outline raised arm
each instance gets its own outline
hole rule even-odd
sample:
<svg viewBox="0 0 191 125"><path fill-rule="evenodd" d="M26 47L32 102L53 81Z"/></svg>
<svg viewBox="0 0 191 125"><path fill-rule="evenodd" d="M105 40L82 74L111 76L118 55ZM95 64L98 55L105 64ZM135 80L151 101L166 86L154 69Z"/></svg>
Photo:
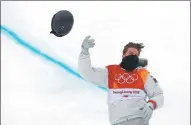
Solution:
<svg viewBox="0 0 191 125"><path fill-rule="evenodd" d="M98 68L94 67L91 65L91 61L90 57L89 48L93 48L95 44L94 45L94 41L93 39L89 39L90 37L91 36L87 36L84 40L82 44L82 49L79 56L78 65L78 70L80 75L86 80L99 86L107 88L108 82L108 73L107 68Z"/></svg>

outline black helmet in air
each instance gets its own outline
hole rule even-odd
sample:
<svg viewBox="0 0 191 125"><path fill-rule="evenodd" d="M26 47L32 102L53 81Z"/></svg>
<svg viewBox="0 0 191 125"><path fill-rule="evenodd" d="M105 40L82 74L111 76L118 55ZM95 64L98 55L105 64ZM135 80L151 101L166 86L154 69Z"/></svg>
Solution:
<svg viewBox="0 0 191 125"><path fill-rule="evenodd" d="M55 36L60 37L67 35L71 30L73 26L74 20L73 16L69 11L65 10L60 10L62 11L59 11L54 15L52 19L51 24L52 31L50 33L54 34Z"/></svg>

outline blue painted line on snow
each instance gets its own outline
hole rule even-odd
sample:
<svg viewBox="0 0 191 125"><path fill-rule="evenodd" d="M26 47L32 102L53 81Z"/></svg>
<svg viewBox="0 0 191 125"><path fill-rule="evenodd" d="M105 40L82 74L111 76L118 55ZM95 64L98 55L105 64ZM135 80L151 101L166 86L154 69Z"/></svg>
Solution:
<svg viewBox="0 0 191 125"><path fill-rule="evenodd" d="M31 45L26 41L22 39L15 33L11 30L5 26L2 26L1 24L1 33L3 33L9 37L10 38L11 38L20 45L29 50L33 53L38 55L42 58L46 59L46 60L51 62L64 69L75 76L81 79L83 79L80 75L71 68L66 64L60 61L55 59L47 54L41 51L35 47ZM101 89L105 91L107 91L107 89L103 87L97 86Z"/></svg>

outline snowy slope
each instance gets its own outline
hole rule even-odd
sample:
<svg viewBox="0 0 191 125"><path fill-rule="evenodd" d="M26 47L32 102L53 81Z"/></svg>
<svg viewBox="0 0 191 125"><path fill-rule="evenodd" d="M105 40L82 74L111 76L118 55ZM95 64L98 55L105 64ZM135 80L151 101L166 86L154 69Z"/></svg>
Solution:
<svg viewBox="0 0 191 125"><path fill-rule="evenodd" d="M75 124L84 125L89 125L93 121L95 125L98 124L108 124L107 116L106 93L92 85L88 84L84 81L67 72L63 69L45 60L41 59L37 56L30 53L30 52L19 46L14 42L3 35L2 36L2 86L1 84L2 89L1 96L2 102L1 106L2 110L2 125L17 125L15 124L24 125L43 125L41 124L52 125L52 124L61 125L66 124L71 125Z"/></svg>
<svg viewBox="0 0 191 125"><path fill-rule="evenodd" d="M149 64L148 68L151 72L158 80L164 91L165 99L165 104L163 108L155 112L151 122L152 125L181 125L179 124L189 125L190 109L190 79L190 20L190 7L189 2L93 2L6 2L2 2L1 21L2 25L7 27L17 34L24 40L36 47L50 56L68 65L72 69L76 71L78 55L80 51L80 46L85 36L91 34L96 40L96 44L95 48L91 50L92 64L96 66L104 66L108 64L118 63L121 59L122 48L127 42L132 41L143 42L147 46L141 56L149 58ZM1 109L2 125L31 125L35 124L39 125L44 124L50 125L54 124L58 125L65 124L72 125L76 124L81 125L95 125L100 124L109 125L107 113L106 92L74 75L64 69L53 62L51 62L41 56L35 54L19 44L13 39L6 35L2 32L1 36L2 56L2 62L1 103L2 101ZM49 34L50 30L50 21L54 13L61 9L65 9L69 10L74 14L75 20L74 26L70 34L62 38L56 38ZM96 9L99 5L100 9Z"/></svg>

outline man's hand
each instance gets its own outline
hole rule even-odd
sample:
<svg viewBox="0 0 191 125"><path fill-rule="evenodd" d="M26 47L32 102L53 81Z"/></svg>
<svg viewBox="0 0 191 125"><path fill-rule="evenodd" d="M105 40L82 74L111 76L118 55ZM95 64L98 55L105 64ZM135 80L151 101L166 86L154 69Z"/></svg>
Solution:
<svg viewBox="0 0 191 125"><path fill-rule="evenodd" d="M141 103L139 104L143 106L141 106L142 108L141 109L143 113L143 117L146 123L148 123L153 113L154 107L152 103L150 102L147 103L146 101L142 100L138 103Z"/></svg>
<svg viewBox="0 0 191 125"><path fill-rule="evenodd" d="M88 54L89 52L89 48L93 48L95 44L94 42L95 40L94 39L90 39L91 36L87 36L84 40L81 47L82 47L82 51L84 54Z"/></svg>
<svg viewBox="0 0 191 125"><path fill-rule="evenodd" d="M146 120L148 122L150 119L153 113L153 107L152 109L153 104L151 103L147 103L144 107L143 109L144 115L145 122Z"/></svg>

